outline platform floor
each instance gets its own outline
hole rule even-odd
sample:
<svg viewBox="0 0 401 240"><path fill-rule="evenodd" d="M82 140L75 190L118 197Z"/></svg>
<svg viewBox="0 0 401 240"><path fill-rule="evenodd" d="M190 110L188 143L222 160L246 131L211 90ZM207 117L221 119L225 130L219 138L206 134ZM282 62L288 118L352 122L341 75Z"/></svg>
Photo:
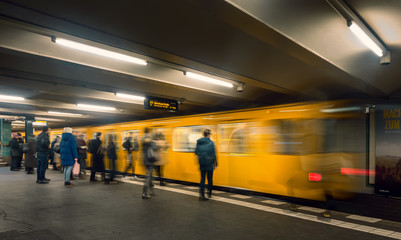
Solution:
<svg viewBox="0 0 401 240"><path fill-rule="evenodd" d="M211 200L203 202L199 201L196 187L171 183L164 187L156 186L156 196L148 200L141 200L142 180L121 179L117 184L90 183L88 177L80 180L74 180L75 185L67 188L63 184L63 175L56 171L48 170L47 175L52 181L48 184L36 184L36 175L28 175L23 172L10 172L8 167L0 167L0 239L26 240L31 239L51 240L63 239L67 240L76 239L222 239L348 239L401 239L401 222L392 221L333 211L331 219L321 218L323 209L302 206L298 206L298 212L288 211L288 203L274 199L250 196L217 191Z"/></svg>

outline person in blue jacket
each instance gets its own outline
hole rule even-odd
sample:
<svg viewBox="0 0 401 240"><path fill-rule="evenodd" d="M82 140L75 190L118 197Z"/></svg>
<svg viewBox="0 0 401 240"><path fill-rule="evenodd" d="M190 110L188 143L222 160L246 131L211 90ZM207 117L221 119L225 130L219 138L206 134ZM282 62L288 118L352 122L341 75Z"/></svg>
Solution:
<svg viewBox="0 0 401 240"><path fill-rule="evenodd" d="M214 142L210 138L211 134L211 130L207 129L203 133L204 137L197 140L197 144L196 146L195 153L198 157L199 165L201 174L200 189L200 195L199 200L203 201L204 200L208 200L209 197L210 199L212 194L213 178L213 170L217 167L217 163L216 152ZM208 181L208 198L206 198L204 194L205 182L205 178L206 174Z"/></svg>
<svg viewBox="0 0 401 240"><path fill-rule="evenodd" d="M60 153L61 165L64 166L64 181L65 181L64 185L72 185L71 181L70 183L70 178L72 170L74 165L78 160L77 146L75 138L72 133L73 129L65 126L64 130L60 144Z"/></svg>

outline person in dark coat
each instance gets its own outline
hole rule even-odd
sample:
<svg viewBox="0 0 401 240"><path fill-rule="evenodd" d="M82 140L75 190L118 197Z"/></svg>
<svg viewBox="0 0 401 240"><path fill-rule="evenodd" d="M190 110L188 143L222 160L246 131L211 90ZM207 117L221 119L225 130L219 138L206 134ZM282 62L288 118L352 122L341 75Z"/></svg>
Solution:
<svg viewBox="0 0 401 240"><path fill-rule="evenodd" d="M64 168L64 185L72 185L71 181L70 183L70 178L71 174L74 164L78 161L77 144L75 139L72 133L72 128L66 127L65 126L64 130L60 144L60 154L61 164Z"/></svg>
<svg viewBox="0 0 401 240"><path fill-rule="evenodd" d="M86 143L84 139L84 135L82 134L81 133L78 137L77 141L78 159L78 161L80 165L80 174L85 174L86 166L87 152L87 148Z"/></svg>
<svg viewBox="0 0 401 240"><path fill-rule="evenodd" d="M92 154L92 165L91 170L90 181L92 182L96 181L95 176L96 172L101 172L103 182L105 179L105 168L103 158L103 151L101 138L101 134L102 133L98 132L95 134L96 138L90 141L89 147L90 151Z"/></svg>
<svg viewBox="0 0 401 240"><path fill-rule="evenodd" d="M107 156L109 160L110 160L112 164L112 168L110 178L109 180L112 181L114 181L114 179L116 168L116 161L117 157L115 144L114 144L113 140L113 136L111 135L109 135L109 142L107 148Z"/></svg>
<svg viewBox="0 0 401 240"><path fill-rule="evenodd" d="M209 197L210 199L212 194L213 180L213 172L217 165L217 161L215 147L214 142L210 139L211 133L210 129L206 129L203 134L205 134L203 138L197 140L197 143L195 153L198 157L199 164L201 176L200 187L200 196L199 200L208 200ZM205 178L206 174L208 181L208 198L206 198L204 194L205 182Z"/></svg>
<svg viewBox="0 0 401 240"><path fill-rule="evenodd" d="M24 164L27 170L27 174L33 174L34 172L34 167L38 166L37 165L37 161L35 157L35 152L36 154L35 147L35 136L33 135L29 135L27 139L27 143L26 143L28 147L26 152L25 155L25 160Z"/></svg>
<svg viewBox="0 0 401 240"><path fill-rule="evenodd" d="M145 128L144 133L145 131L145 136L141 139L142 149L142 154L143 164L145 165L146 169L146 178L144 183L143 190L142 199L149 199L152 197L153 193L152 172L153 174L154 162L158 161L157 160L157 159L152 158L149 153L151 152L155 153L156 152L158 147L154 141L152 141L151 134L150 135L151 130L149 128ZM151 149L152 151L149 150Z"/></svg>
<svg viewBox="0 0 401 240"><path fill-rule="evenodd" d="M21 155L20 146L17 133L12 133L12 138L6 146L10 147L10 153L11 159L10 170L13 171L17 171L19 170L18 166L18 162Z"/></svg>
<svg viewBox="0 0 401 240"><path fill-rule="evenodd" d="M18 138L19 148L20 153L17 164L17 168L19 169L22 167L23 153L24 155L23 149L24 139L22 137L21 133L17 133Z"/></svg>
<svg viewBox="0 0 401 240"><path fill-rule="evenodd" d="M48 183L51 179L45 178L45 174L47 167L49 158L50 144L49 134L50 130L47 126L44 126L41 133L37 136L36 141L37 163L38 161L37 170L37 183L42 184Z"/></svg>

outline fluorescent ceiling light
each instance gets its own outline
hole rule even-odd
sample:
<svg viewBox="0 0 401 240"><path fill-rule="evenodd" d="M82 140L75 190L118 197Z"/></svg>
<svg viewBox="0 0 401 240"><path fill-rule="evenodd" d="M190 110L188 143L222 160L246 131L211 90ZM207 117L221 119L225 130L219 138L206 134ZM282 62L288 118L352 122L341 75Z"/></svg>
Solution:
<svg viewBox="0 0 401 240"><path fill-rule="evenodd" d="M77 107L80 108L88 110L97 111L101 110L114 111L117 109L113 107L108 107L95 105L81 104L77 104Z"/></svg>
<svg viewBox="0 0 401 240"><path fill-rule="evenodd" d="M33 122L32 125L35 126L47 126L47 122Z"/></svg>
<svg viewBox="0 0 401 240"><path fill-rule="evenodd" d="M80 114L72 113L60 112L52 111L48 111L49 114L58 115L70 117L81 117L84 115Z"/></svg>
<svg viewBox="0 0 401 240"><path fill-rule="evenodd" d="M361 41L377 55L380 57L384 56L383 55L383 51L376 42L372 40L364 30L357 24L353 21L351 21L349 28Z"/></svg>
<svg viewBox="0 0 401 240"><path fill-rule="evenodd" d="M130 56L114 52L107 50L76 42L60 38L55 38L54 41L58 44L71 48L85 52L95 54L101 56L115 59L141 65L147 65L147 63L145 60Z"/></svg>
<svg viewBox="0 0 401 240"><path fill-rule="evenodd" d="M132 95L120 93L116 93L115 95L119 97L130 99L138 100L140 101L144 101L145 99L145 97Z"/></svg>
<svg viewBox="0 0 401 240"><path fill-rule="evenodd" d="M24 98L16 96L4 95L0 95L0 99L7 100L12 100L21 101L25 100Z"/></svg>
<svg viewBox="0 0 401 240"><path fill-rule="evenodd" d="M51 121L65 121L65 119L57 119L51 118L39 117L35 117L36 120Z"/></svg>
<svg viewBox="0 0 401 240"><path fill-rule="evenodd" d="M206 82L213 84L214 84L226 87L232 88L234 85L231 83L230 83L213 78L205 76L190 72L184 72L184 73L187 77L195 79Z"/></svg>

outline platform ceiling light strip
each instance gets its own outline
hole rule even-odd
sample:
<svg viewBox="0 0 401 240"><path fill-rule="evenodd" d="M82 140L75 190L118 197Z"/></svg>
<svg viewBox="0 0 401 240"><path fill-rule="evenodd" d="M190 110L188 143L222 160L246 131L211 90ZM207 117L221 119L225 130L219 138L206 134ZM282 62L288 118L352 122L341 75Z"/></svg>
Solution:
<svg viewBox="0 0 401 240"><path fill-rule="evenodd" d="M128 62L141 65L147 65L147 63L145 60L130 56L103 49L84 44L64 39L60 38L57 38L53 37L52 39L55 43L71 48L81 51L105 57Z"/></svg>
<svg viewBox="0 0 401 240"><path fill-rule="evenodd" d="M144 101L145 99L145 97L133 95L126 94L120 93L118 93L114 94L118 97L130 99L141 101Z"/></svg>
<svg viewBox="0 0 401 240"><path fill-rule="evenodd" d="M0 95L0 100L8 100L21 101L26 100L22 97L15 96L5 95Z"/></svg>
<svg viewBox="0 0 401 240"><path fill-rule="evenodd" d="M366 34L358 24L353 21L351 21L349 25L349 27L352 33L353 33L369 48L377 55L380 57L384 56L383 55L383 50Z"/></svg>
<svg viewBox="0 0 401 240"><path fill-rule="evenodd" d="M184 76L185 75L190 78L198 80L209 83L226 87L231 88L235 86L231 83L223 81L213 78L198 74L190 72L184 72Z"/></svg>
<svg viewBox="0 0 401 240"><path fill-rule="evenodd" d="M95 111L100 111L104 110L109 111L114 111L117 109L113 107L108 107L95 105L81 104L77 104L77 107L83 109Z"/></svg>
<svg viewBox="0 0 401 240"><path fill-rule="evenodd" d="M333 8L335 10L347 21L347 24L352 33L356 35L363 43L365 45L381 58L380 61L381 64L389 64L391 59L390 58L390 51L384 46L382 42L377 36L363 21L347 4L347 3L342 0L326 0Z"/></svg>
<svg viewBox="0 0 401 240"><path fill-rule="evenodd" d="M48 111L49 114L56 115L64 116L69 117L80 117L84 116L82 114L70 113L64 112Z"/></svg>

